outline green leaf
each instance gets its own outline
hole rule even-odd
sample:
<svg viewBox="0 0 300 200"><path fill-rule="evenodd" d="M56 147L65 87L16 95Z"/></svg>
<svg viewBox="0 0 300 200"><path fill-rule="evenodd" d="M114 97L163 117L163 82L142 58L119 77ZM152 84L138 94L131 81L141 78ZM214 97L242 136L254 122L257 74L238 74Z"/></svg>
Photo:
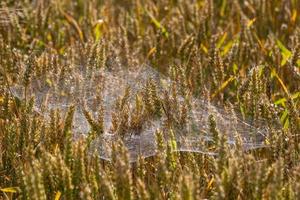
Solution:
<svg viewBox="0 0 300 200"><path fill-rule="evenodd" d="M221 56L227 55L227 54L232 47L235 41L238 41L236 40L232 40L230 41L226 44L225 45L222 49L223 49L221 53Z"/></svg>
<svg viewBox="0 0 300 200"><path fill-rule="evenodd" d="M285 110L281 116L280 119L280 121L283 125L283 127L285 130L288 129L289 125L289 122L288 111L286 108Z"/></svg>
<svg viewBox="0 0 300 200"><path fill-rule="evenodd" d="M285 110L281 116L280 119L281 123L284 123L286 119L288 114L288 110Z"/></svg>
<svg viewBox="0 0 300 200"><path fill-rule="evenodd" d="M152 22L158 30L159 28L160 30L165 37L168 38L169 34L167 30L154 16L147 10L146 11L146 12L151 19Z"/></svg>
<svg viewBox="0 0 300 200"><path fill-rule="evenodd" d="M235 74L236 75L238 71L238 67L236 63L234 63L232 67L234 75Z"/></svg>
<svg viewBox="0 0 300 200"><path fill-rule="evenodd" d="M280 105L280 104L284 106L284 103L288 100L285 98L281 98L277 100L273 103L276 105ZM300 98L300 92L298 92L292 95L291 96L292 99L294 100L298 98L299 96Z"/></svg>
<svg viewBox="0 0 300 200"><path fill-rule="evenodd" d="M280 40L277 39L276 42L278 48L280 49L282 56L281 66L285 65L289 58L292 56L292 52L285 47Z"/></svg>
<svg viewBox="0 0 300 200"><path fill-rule="evenodd" d="M98 21L95 26L93 30L94 32L94 36L97 43L100 39L102 35L103 22L104 24L103 20L98 20Z"/></svg>
<svg viewBox="0 0 300 200"><path fill-rule="evenodd" d="M222 37L221 37L217 43L217 46L216 46L218 50L220 48L226 39L227 37L227 32L225 32Z"/></svg>
<svg viewBox="0 0 300 200"><path fill-rule="evenodd" d="M289 119L287 118L284 123L283 129L284 128L286 131L288 129L289 125Z"/></svg>
<svg viewBox="0 0 300 200"><path fill-rule="evenodd" d="M220 14L223 18L227 4L227 0L222 0L222 3L220 11Z"/></svg>
<svg viewBox="0 0 300 200"><path fill-rule="evenodd" d="M276 41L277 45L282 52L285 56L291 56L292 54L292 52L285 47L280 40L277 39Z"/></svg>

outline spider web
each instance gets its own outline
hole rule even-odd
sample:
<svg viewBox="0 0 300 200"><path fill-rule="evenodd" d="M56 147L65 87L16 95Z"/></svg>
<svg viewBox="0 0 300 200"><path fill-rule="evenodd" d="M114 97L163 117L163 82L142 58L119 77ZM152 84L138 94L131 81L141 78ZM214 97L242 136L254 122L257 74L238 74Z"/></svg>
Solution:
<svg viewBox="0 0 300 200"><path fill-rule="evenodd" d="M79 65L70 65L59 70L51 69L49 73L45 73L41 75L34 75L30 84L26 90L27 96L33 96L35 100L35 111L48 118L51 109L58 109L65 115L70 105L75 105L75 112L73 120L73 131L75 134L75 138L79 136L86 136L90 130L90 126L85 117L83 110L83 104L95 118L98 114L99 98L100 96L104 110L104 125L105 129L104 133L93 141L91 147L91 151L97 150L101 159L111 160L112 146L116 141L120 139L120 136L109 131L112 124L112 113L115 101L122 95L127 88L130 88L129 102L131 102L130 106L134 106L135 95L142 91L147 81L152 80L158 86L158 90L161 94L165 91L170 90L171 80L164 76L148 65L144 65L134 69L118 67L102 69L90 68ZM202 99L192 97L190 103L191 107L188 112L188 117L187 124L184 129L175 131L173 139L177 142L175 151L202 153L210 155L217 155L214 151L209 148L209 144L214 142L214 136L210 133L208 123L210 115L214 116L219 132L226 135L226 141L229 145L235 146L239 140L244 150L248 150L265 147L265 140L267 136L267 129L263 127L259 128L252 126L250 122L243 121L239 115L213 105L207 101ZM127 133L121 140L129 152L130 160L133 162L137 160L138 156L149 157L157 154L156 135L156 131L164 129L164 125L165 115L160 118L151 120L144 124L142 130L137 134ZM11 88L13 94L21 99L24 98L24 88L20 82ZM163 134L166 144L170 138L168 134ZM179 101L183 101L183 97L179 97Z"/></svg>

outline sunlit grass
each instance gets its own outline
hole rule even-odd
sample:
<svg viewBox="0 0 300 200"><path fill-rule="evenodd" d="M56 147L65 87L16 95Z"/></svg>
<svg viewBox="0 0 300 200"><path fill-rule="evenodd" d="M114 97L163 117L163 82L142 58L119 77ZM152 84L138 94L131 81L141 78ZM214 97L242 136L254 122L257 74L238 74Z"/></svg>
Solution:
<svg viewBox="0 0 300 200"><path fill-rule="evenodd" d="M0 199L199 199L300 199L299 139L300 127L300 39L299 18L300 2L295 0L249 0L245 1L177 0L146 1L112 0L103 1L93 0L15 1L2 0L0 4ZM138 135L155 122L160 122L159 130L153 130L157 151L145 158L141 155L133 160L129 149L123 144L129 136ZM263 147L247 149L240 135L256 133L237 128L229 137L225 132L233 129L224 125L214 113L224 114L223 119L252 128L264 130ZM205 127L212 139L195 141L195 145L206 147L205 151L187 149L183 152L177 136L191 129L194 135L204 135L197 127ZM124 87L123 79L139 71L144 66L149 66L162 77L159 84L155 78L150 78L140 84L131 83L131 88ZM111 155L104 159L103 152L94 152L95 142L105 134L111 134L117 138L111 149ZM218 108L218 112L206 112L207 121L203 124L192 124L190 113L196 113L195 106L207 108ZM89 128L83 137L73 128L79 126L77 117L80 108ZM116 79L110 93L104 93L102 76ZM59 102L56 97L72 99L72 104L61 107L50 102ZM50 90L43 100L31 95ZM95 97L93 102L96 106L90 106L87 97ZM112 102L103 101L110 95L115 95ZM135 81L143 78L138 72ZM37 92L32 94L32 85ZM107 127L107 115L110 123Z"/></svg>

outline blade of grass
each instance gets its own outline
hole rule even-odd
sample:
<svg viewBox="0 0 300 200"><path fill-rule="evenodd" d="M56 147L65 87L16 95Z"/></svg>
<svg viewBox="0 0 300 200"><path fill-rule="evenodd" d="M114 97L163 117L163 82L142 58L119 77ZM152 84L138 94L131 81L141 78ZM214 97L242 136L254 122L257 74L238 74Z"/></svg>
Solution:
<svg viewBox="0 0 300 200"><path fill-rule="evenodd" d="M222 3L220 11L220 15L223 17L225 13L226 5L227 7L227 0L222 0Z"/></svg>
<svg viewBox="0 0 300 200"><path fill-rule="evenodd" d="M60 13L64 16L67 21L76 31L82 43L83 41L84 43L84 37L83 32L80 27L76 20L69 14L66 12L60 7L59 6Z"/></svg>
<svg viewBox="0 0 300 200"><path fill-rule="evenodd" d="M201 43L200 48L206 53L204 54L208 54L208 50L206 46L205 45Z"/></svg>
<svg viewBox="0 0 300 200"><path fill-rule="evenodd" d="M147 59L149 59L156 51L156 47L152 47L154 48L151 48L147 55Z"/></svg>
<svg viewBox="0 0 300 200"><path fill-rule="evenodd" d="M276 105L281 105L279 104L284 105L284 103L288 100L285 98L281 98L277 100L273 103ZM292 95L291 94L291 99L295 100L300 97L300 92L298 92L296 93Z"/></svg>
<svg viewBox="0 0 300 200"><path fill-rule="evenodd" d="M214 179L213 176L207 185L206 190L209 191L211 189L214 182Z"/></svg>
<svg viewBox="0 0 300 200"><path fill-rule="evenodd" d="M288 60L292 55L292 52L285 47L281 41L277 39L276 42L277 46L280 50L283 58L281 62L281 66L285 65Z"/></svg>
<svg viewBox="0 0 300 200"><path fill-rule="evenodd" d="M294 24L296 22L297 16L297 10L295 9L293 9L291 18L291 22Z"/></svg>
<svg viewBox="0 0 300 200"><path fill-rule="evenodd" d="M152 22L155 26L156 28L160 30L165 37L168 38L169 34L167 30L154 16L147 10L145 10L147 14L150 18Z"/></svg>
<svg viewBox="0 0 300 200"><path fill-rule="evenodd" d="M7 193L17 193L18 187L9 187L5 188L1 188L0 191Z"/></svg>
<svg viewBox="0 0 300 200"><path fill-rule="evenodd" d="M224 82L222 84L217 90L216 92L212 94L211 99L215 98L218 94L226 88L231 81L235 80L235 77L231 77L229 78Z"/></svg>
<svg viewBox="0 0 300 200"><path fill-rule="evenodd" d="M272 68L272 74L277 80L280 84L280 85L287 96L290 96L289 92L286 86L283 81L279 76L276 71L275 68Z"/></svg>
<svg viewBox="0 0 300 200"><path fill-rule="evenodd" d="M253 25L256 20L256 18L252 18L254 19L249 20L247 24L247 28L249 28Z"/></svg>
<svg viewBox="0 0 300 200"><path fill-rule="evenodd" d="M227 32L225 32L222 37L221 37L217 43L217 47L216 45L217 49L218 49L222 46L227 37Z"/></svg>
<svg viewBox="0 0 300 200"><path fill-rule="evenodd" d="M259 45L264 53L267 54L267 52L263 44L263 41L260 39L255 31L253 31L253 34Z"/></svg>
<svg viewBox="0 0 300 200"><path fill-rule="evenodd" d="M103 33L102 28L103 30L104 21L102 20L98 20L93 29L94 35L96 41L97 43L100 39Z"/></svg>

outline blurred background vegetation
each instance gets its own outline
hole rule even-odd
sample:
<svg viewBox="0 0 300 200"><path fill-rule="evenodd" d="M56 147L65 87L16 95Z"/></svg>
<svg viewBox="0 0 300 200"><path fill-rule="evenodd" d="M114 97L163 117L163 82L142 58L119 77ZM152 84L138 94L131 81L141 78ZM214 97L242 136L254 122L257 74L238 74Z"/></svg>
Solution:
<svg viewBox="0 0 300 200"><path fill-rule="evenodd" d="M221 199L298 199L300 195L299 139L300 127L300 0L218 0L162 0L158 1L138 0L19 0L1 0L0 5L0 177L0 198L7 199L200 199L206 198ZM170 153L167 145L160 140L160 133L156 133L161 153L150 159L141 159L136 163L130 164L125 150L121 144L117 144L112 163L100 160L96 155L90 155L87 148L88 142L84 140L73 141L70 127L72 123L72 108L69 112L70 116L63 119L58 111L53 111L50 122L35 114L33 110L34 101L27 100L16 100L7 89L17 81L22 80L25 88L29 83L32 76L44 73L53 68L63 68L65 59L74 59L78 65L109 68L117 61L122 67L134 69L145 63L179 83L178 89L187 91L196 98L205 98L217 105L224 106L233 105L246 118L258 121L264 118L272 136L268 140L269 148L244 153L240 148L232 150L221 140L215 145L220 152L220 156L214 157L192 153Z"/></svg>

